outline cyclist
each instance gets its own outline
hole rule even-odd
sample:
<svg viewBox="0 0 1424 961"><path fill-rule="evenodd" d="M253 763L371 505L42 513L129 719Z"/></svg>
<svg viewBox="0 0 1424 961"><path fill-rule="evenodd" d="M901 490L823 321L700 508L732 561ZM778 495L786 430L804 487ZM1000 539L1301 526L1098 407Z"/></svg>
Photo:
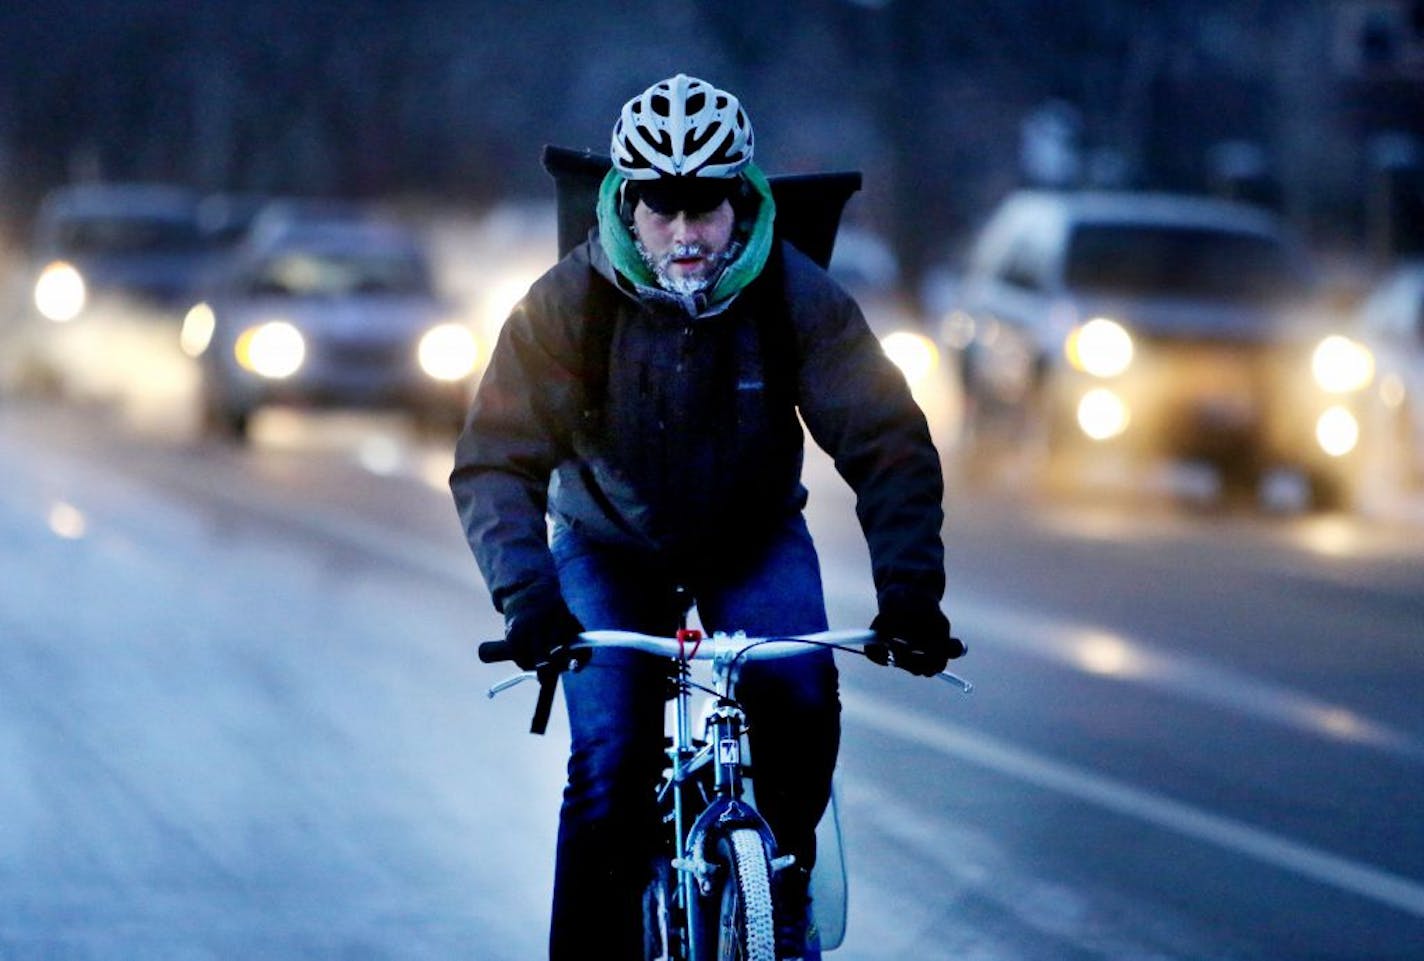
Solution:
<svg viewBox="0 0 1424 961"><path fill-rule="evenodd" d="M611 134L612 168L600 186L596 230L532 286L503 329L458 442L450 483L462 521L519 665L534 670L583 629L625 629L666 635L675 631L690 597L705 628L766 635L814 632L828 627L817 555L803 517L803 430L796 412L857 495L856 511L870 550L879 611L871 627L895 643L897 666L930 676L964 651L939 606L944 586L941 470L925 419L849 295L794 247L773 242L774 203L767 180L753 162L753 127L736 96L679 73L626 102ZM601 651L583 669L563 677L572 745L558 834L550 945L550 957L642 958L641 896L659 837L653 791L663 762L663 664L635 652ZM749 719L758 805L796 866L775 875L779 958L801 958L805 950L808 871L815 859L814 829L828 801L840 736L837 672L829 650L747 667L740 688Z"/></svg>

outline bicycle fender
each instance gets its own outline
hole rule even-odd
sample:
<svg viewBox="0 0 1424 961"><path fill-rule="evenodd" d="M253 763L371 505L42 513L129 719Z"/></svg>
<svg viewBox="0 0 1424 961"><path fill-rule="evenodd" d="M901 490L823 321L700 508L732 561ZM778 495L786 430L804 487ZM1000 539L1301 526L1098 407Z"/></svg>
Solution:
<svg viewBox="0 0 1424 961"><path fill-rule="evenodd" d="M830 801L816 829L817 857L810 879L813 920L821 951L830 951L840 946L845 937L848 909L848 878L838 806L838 785L833 777Z"/></svg>

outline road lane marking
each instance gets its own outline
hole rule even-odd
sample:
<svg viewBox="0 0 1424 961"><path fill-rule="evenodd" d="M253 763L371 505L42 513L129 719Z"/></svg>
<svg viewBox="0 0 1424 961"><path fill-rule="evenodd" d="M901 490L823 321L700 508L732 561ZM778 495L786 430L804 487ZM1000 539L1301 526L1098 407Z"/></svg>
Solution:
<svg viewBox="0 0 1424 961"><path fill-rule="evenodd" d="M859 725L980 766L1019 780L1229 851L1424 918L1424 885L1399 875L1332 854L1153 793L1023 750L986 734L936 721L856 691L844 690L843 705L846 715Z"/></svg>
<svg viewBox="0 0 1424 961"><path fill-rule="evenodd" d="M1370 747L1424 764L1424 745L1407 733L1337 704L1192 658L1153 649L1114 632L1074 623L1062 617L1037 616L1007 609L1004 605L960 597L953 604L957 624L973 623L989 628L996 646L1012 648L1092 674L1165 690L1181 697L1219 707L1327 739Z"/></svg>
<svg viewBox="0 0 1424 961"><path fill-rule="evenodd" d="M1126 683L1138 684L1328 740L1376 749L1417 764L1424 764L1424 743L1409 733L1367 717L1347 707L1197 659L1157 649L1107 629L1075 622L1061 614L1034 614L1012 609L1007 601L990 597L956 594L946 607L965 637L993 637L992 646L1011 649L1086 673ZM852 572L841 574L829 569L823 571L827 597L847 597L866 593L865 583Z"/></svg>

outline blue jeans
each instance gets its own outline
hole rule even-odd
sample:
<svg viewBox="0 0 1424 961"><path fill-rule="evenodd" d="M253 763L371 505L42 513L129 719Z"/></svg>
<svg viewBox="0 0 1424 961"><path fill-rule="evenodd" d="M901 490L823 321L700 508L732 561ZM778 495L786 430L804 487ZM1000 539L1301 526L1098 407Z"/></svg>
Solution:
<svg viewBox="0 0 1424 961"><path fill-rule="evenodd" d="M641 899L662 834L653 794L664 764L664 711L667 698L666 670L661 660L639 652L600 650L581 671L563 677L572 743L558 836L550 946L551 960L596 957L619 961L642 958ZM565 600L585 629L622 629L669 636L681 625L680 585L690 593L706 630L744 631L752 635L808 633L827 626L817 555L802 517L789 519L750 559L697 557L686 561L596 545L567 527L556 525L551 542ZM815 828L828 802L841 733L837 673L830 650L813 650L802 656L747 665L737 690L748 717L758 805L777 838L779 853L791 853L808 868L815 860Z"/></svg>

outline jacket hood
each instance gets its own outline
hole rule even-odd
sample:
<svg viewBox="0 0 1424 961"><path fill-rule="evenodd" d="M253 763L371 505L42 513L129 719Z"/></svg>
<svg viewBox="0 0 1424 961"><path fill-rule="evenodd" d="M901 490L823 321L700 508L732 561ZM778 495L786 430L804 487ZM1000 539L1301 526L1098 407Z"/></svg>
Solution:
<svg viewBox="0 0 1424 961"><path fill-rule="evenodd" d="M749 164L741 174L755 190L759 200L754 220L740 253L722 272L710 294L688 298L663 290L639 253L630 230L618 215L618 194L623 178L615 169L609 170L600 187L597 208L598 240L611 268L631 286L640 297L683 304L694 315L717 313L759 275L767 262L772 248L775 206L769 182L755 164Z"/></svg>

